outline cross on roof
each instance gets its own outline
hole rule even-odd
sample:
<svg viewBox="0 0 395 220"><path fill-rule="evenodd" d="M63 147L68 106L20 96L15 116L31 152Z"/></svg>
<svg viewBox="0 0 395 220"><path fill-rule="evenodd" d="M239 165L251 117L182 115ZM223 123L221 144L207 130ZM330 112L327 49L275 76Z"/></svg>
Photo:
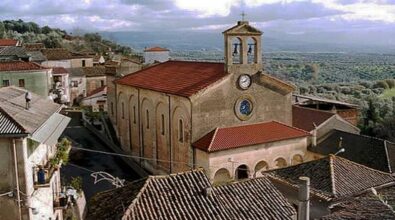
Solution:
<svg viewBox="0 0 395 220"><path fill-rule="evenodd" d="M242 21L244 21L246 14L244 11L240 14L242 17Z"/></svg>

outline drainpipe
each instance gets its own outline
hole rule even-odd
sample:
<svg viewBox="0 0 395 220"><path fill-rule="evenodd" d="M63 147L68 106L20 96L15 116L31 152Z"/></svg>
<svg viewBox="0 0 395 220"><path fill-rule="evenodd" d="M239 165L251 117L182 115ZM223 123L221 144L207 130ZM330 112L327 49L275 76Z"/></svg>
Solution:
<svg viewBox="0 0 395 220"><path fill-rule="evenodd" d="M20 192L19 179L18 169L17 162L16 146L15 139L12 139L13 150L14 162L15 173L16 181L17 199L18 206L18 210L19 220L21 220L22 219L21 206Z"/></svg>
<svg viewBox="0 0 395 220"><path fill-rule="evenodd" d="M307 177L299 177L299 181L298 186L299 189L298 194L298 220L309 220L310 204L309 198L310 190L310 179Z"/></svg>

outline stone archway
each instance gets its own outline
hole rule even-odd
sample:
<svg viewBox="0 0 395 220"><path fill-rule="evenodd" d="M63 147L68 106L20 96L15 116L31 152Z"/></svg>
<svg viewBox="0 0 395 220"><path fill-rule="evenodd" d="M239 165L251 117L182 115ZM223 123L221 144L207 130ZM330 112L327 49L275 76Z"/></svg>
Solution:
<svg viewBox="0 0 395 220"><path fill-rule="evenodd" d="M219 184L231 181L231 176L229 170L225 168L222 168L216 171L214 176L213 183L218 184Z"/></svg>
<svg viewBox="0 0 395 220"><path fill-rule="evenodd" d="M303 156L299 154L295 154L292 158L291 164L293 165L297 165L298 164L303 163Z"/></svg>
<svg viewBox="0 0 395 220"><path fill-rule="evenodd" d="M254 177L257 177L262 176L262 173L267 170L269 169L268 163L267 162L262 160L263 161L258 162L255 167L254 172Z"/></svg>
<svg viewBox="0 0 395 220"><path fill-rule="evenodd" d="M277 168L282 168L287 166L287 163L285 159L281 157L279 158L277 158L274 162L274 167Z"/></svg>
<svg viewBox="0 0 395 220"><path fill-rule="evenodd" d="M238 166L235 172L235 178L236 180L240 180L249 178L249 170L248 166L243 164L243 165Z"/></svg>

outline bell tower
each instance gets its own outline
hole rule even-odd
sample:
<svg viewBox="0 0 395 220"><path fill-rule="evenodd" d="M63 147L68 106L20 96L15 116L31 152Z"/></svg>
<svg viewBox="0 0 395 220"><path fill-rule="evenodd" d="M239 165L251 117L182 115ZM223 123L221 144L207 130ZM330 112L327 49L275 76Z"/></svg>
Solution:
<svg viewBox="0 0 395 220"><path fill-rule="evenodd" d="M237 76L243 74L247 74L249 75L254 74L263 68L262 63L262 59L261 40L262 32L254 27L250 26L248 21L238 21L236 25L227 30L223 32L224 37L225 61L225 71L229 73L233 74Z"/></svg>

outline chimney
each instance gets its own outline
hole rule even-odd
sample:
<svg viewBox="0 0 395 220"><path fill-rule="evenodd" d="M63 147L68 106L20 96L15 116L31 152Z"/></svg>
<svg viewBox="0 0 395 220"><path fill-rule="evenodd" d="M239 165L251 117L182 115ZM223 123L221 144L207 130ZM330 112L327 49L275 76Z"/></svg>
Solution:
<svg viewBox="0 0 395 220"><path fill-rule="evenodd" d="M211 186L207 186L209 187L204 188L204 194L207 198L208 197L212 195L212 190L213 190Z"/></svg>
<svg viewBox="0 0 395 220"><path fill-rule="evenodd" d="M298 185L299 189L298 194L298 220L309 220L309 209L310 201L309 203L310 185L310 181L309 177L299 177L299 181Z"/></svg>
<svg viewBox="0 0 395 220"><path fill-rule="evenodd" d="M312 132L312 147L316 147L317 143L317 127L315 123L313 121L314 130Z"/></svg>
<svg viewBox="0 0 395 220"><path fill-rule="evenodd" d="M32 96L30 92L28 90L25 94L26 107L27 111L30 107L30 102L32 98Z"/></svg>

